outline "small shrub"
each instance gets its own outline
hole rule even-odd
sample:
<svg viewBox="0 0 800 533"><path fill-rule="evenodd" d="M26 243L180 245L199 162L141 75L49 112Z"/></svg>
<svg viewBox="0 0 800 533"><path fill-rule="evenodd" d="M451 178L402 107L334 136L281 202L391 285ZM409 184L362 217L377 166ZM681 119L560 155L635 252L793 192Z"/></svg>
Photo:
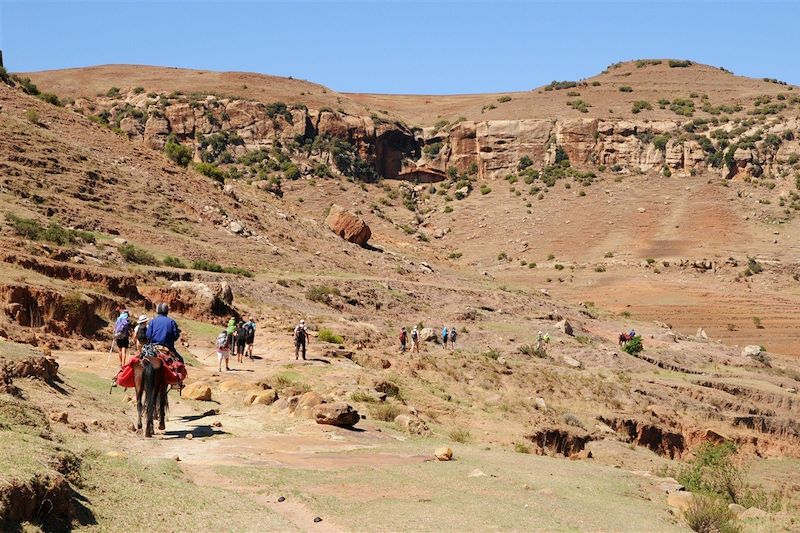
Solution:
<svg viewBox="0 0 800 533"><path fill-rule="evenodd" d="M480 191L482 195L486 195L492 192L492 189L487 184L483 184L480 188Z"/></svg>
<svg viewBox="0 0 800 533"><path fill-rule="evenodd" d="M556 263L554 266L555 269L561 271L559 270L563 270L565 268L564 265Z"/></svg>
<svg viewBox="0 0 800 533"><path fill-rule="evenodd" d="M756 329L765 329L765 327L762 322L762 319L759 317L752 317L752 320Z"/></svg>
<svg viewBox="0 0 800 533"><path fill-rule="evenodd" d="M311 301L319 303L329 303L331 295L339 295L341 294L338 288L324 285L309 288L306 293L306 298Z"/></svg>
<svg viewBox="0 0 800 533"><path fill-rule="evenodd" d="M106 93L106 97L114 98L120 96L120 90L119 88L114 86L115 87L111 87Z"/></svg>
<svg viewBox="0 0 800 533"><path fill-rule="evenodd" d="M594 272L601 273L606 271L605 266L599 265L594 268Z"/></svg>
<svg viewBox="0 0 800 533"><path fill-rule="evenodd" d="M344 339L342 336L334 334L331 330L326 328L321 328L318 333L318 339L323 342L334 344L344 344Z"/></svg>
<svg viewBox="0 0 800 533"><path fill-rule="evenodd" d="M530 447L526 445L527 444L520 442L518 442L514 444L514 451L517 453L527 454L531 453L531 451Z"/></svg>
<svg viewBox="0 0 800 533"><path fill-rule="evenodd" d="M369 406L369 410L370 414L374 419L389 422L393 421L401 413L399 407L392 403L377 403Z"/></svg>
<svg viewBox="0 0 800 533"><path fill-rule="evenodd" d="M163 264L168 267L181 268L181 269L186 268L185 262L176 257L170 256L166 256L163 260Z"/></svg>
<svg viewBox="0 0 800 533"><path fill-rule="evenodd" d="M500 351L495 348L490 348L490 349L482 353L483 356L493 360L497 360L501 355Z"/></svg>
<svg viewBox="0 0 800 533"><path fill-rule="evenodd" d="M168 140L164 148L164 152L168 158L180 166L187 167L192 160L193 153L191 148L180 144L173 140Z"/></svg>
<svg viewBox="0 0 800 533"><path fill-rule="evenodd" d="M637 355L643 351L643 345L641 336L637 335L633 339L629 340L622 348L622 350L631 355ZM629 312L627 316L630 316Z"/></svg>
<svg viewBox="0 0 800 533"><path fill-rule="evenodd" d="M39 117L38 112L32 109L28 109L25 114L26 120L32 124L37 125L39 124Z"/></svg>
<svg viewBox="0 0 800 533"><path fill-rule="evenodd" d="M205 259L199 259L192 262L192 269L197 270L219 273L223 272L223 267L216 263L209 261Z"/></svg>
<svg viewBox="0 0 800 533"><path fill-rule="evenodd" d="M628 93L633 92L633 88L629 86L621 86L617 89L621 92L623 92Z"/></svg>
<svg viewBox="0 0 800 533"><path fill-rule="evenodd" d="M613 252L606 252L604 255L605 258L613 258L614 256Z"/></svg>
<svg viewBox="0 0 800 533"><path fill-rule="evenodd" d="M451 429L448 433L449 438L453 441L460 443L464 443L468 442L471 438L471 433L467 428L461 427L456 427Z"/></svg>
<svg viewBox="0 0 800 533"><path fill-rule="evenodd" d="M455 251L453 252L451 252L448 257L450 259L457 259L461 258L463 254L461 252Z"/></svg>
<svg viewBox="0 0 800 533"><path fill-rule="evenodd" d="M365 391L356 391L351 394L350 398L353 402L372 403L377 403L377 398L373 395Z"/></svg>
<svg viewBox="0 0 800 533"><path fill-rule="evenodd" d="M224 273L236 275L250 278L254 278L254 274L249 270L245 268L241 267L231 266L233 267L223 267L222 272Z"/></svg>
<svg viewBox="0 0 800 533"><path fill-rule="evenodd" d="M49 93L40 93L37 97L41 100L49 104L57 106L61 106L62 104L59 98L55 94Z"/></svg>
<svg viewBox="0 0 800 533"><path fill-rule="evenodd" d="M503 261L508 260L508 256L506 252L500 252L497 257L498 261Z"/></svg>
<svg viewBox="0 0 800 533"><path fill-rule="evenodd" d="M499 97L498 96L497 101L500 103L505 103L510 101L513 99L509 96L506 95Z"/></svg>
<svg viewBox="0 0 800 533"><path fill-rule="evenodd" d="M199 173L203 175L221 183L224 182L225 174L220 168L213 164L203 162L199 162L194 165L195 170Z"/></svg>
<svg viewBox="0 0 800 533"><path fill-rule="evenodd" d="M652 110L652 106L649 102L642 100L638 100L633 103L632 109L632 113L637 114L643 110Z"/></svg>
<svg viewBox="0 0 800 533"><path fill-rule="evenodd" d="M160 263L155 256L149 252L134 245L130 244L125 244L118 247L118 251L126 262L144 265L157 265Z"/></svg>
<svg viewBox="0 0 800 533"><path fill-rule="evenodd" d="M684 513L684 518L688 526L694 531L700 533L735 533L740 531L740 527L735 523L735 516L725 501L719 498L695 494Z"/></svg>

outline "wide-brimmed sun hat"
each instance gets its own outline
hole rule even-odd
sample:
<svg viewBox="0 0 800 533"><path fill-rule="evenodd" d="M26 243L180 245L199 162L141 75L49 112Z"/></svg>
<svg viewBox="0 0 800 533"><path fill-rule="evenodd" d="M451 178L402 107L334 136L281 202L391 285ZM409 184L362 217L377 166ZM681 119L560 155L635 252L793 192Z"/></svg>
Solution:
<svg viewBox="0 0 800 533"><path fill-rule="evenodd" d="M150 319L145 315L140 315L138 318L138 319L137 323L141 324L146 322Z"/></svg>

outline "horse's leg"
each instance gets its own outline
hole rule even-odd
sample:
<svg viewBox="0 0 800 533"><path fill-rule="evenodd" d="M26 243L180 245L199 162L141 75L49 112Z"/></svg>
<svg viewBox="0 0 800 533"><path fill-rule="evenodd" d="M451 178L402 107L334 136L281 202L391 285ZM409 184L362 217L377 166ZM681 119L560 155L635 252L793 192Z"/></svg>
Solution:
<svg viewBox="0 0 800 533"><path fill-rule="evenodd" d="M160 392L159 395L159 424L158 429L162 431L165 430L165 416L168 398L167 396L168 392L163 370L162 369L160 382L159 387Z"/></svg>
<svg viewBox="0 0 800 533"><path fill-rule="evenodd" d="M144 375L143 377L145 393L146 424L145 431L145 437L152 437L154 430L154 416L156 397L156 392L155 388L156 384L156 372L151 363L147 362L144 367Z"/></svg>
<svg viewBox="0 0 800 533"><path fill-rule="evenodd" d="M142 412L143 408L142 403L142 398L144 390L143 383L143 373L141 368L138 364L134 370L135 389L137 405L137 411L138 417L137 426L137 430L140 431L142 430Z"/></svg>

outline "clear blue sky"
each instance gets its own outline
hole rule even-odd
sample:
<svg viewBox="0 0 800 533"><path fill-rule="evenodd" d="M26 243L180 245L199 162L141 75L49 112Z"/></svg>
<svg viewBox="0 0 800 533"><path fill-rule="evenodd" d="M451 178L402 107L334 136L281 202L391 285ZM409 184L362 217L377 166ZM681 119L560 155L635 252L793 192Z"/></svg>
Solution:
<svg viewBox="0 0 800 533"><path fill-rule="evenodd" d="M555 79L577 79L595 74L612 62L640 58L685 58L728 68L736 73L756 77L773 77L800 85L800 4L796 2L582 2L316 2L117 2L55 2L0 0L0 43L9 71L28 71L114 63L163 65L216 70L250 71L308 79L342 91L397 93L457 93L526 90Z"/></svg>

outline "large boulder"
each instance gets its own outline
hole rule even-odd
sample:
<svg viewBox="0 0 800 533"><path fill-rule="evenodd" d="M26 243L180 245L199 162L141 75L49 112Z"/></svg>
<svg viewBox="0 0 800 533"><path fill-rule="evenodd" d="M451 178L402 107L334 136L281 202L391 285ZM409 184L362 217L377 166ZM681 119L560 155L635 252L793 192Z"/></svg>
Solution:
<svg viewBox="0 0 800 533"><path fill-rule="evenodd" d="M351 406L343 402L336 402L332 403L319 404L313 408L313 415L316 422L320 424L332 425L342 427L349 427L354 425L360 420L360 416L358 412L354 410Z"/></svg>
<svg viewBox="0 0 800 533"><path fill-rule="evenodd" d="M361 246L365 246L371 236L371 231L368 225L359 217L336 204L333 204L326 219L326 223L329 228L343 239Z"/></svg>
<svg viewBox="0 0 800 533"><path fill-rule="evenodd" d="M425 342L438 341L439 337L437 331L432 328L424 328L418 331L421 340Z"/></svg>
<svg viewBox="0 0 800 533"><path fill-rule="evenodd" d="M445 446L441 446L436 449L434 453L434 457L439 461L449 461L453 459L453 452L449 447Z"/></svg>
<svg viewBox="0 0 800 533"><path fill-rule="evenodd" d="M202 382L194 382L185 386L181 392L181 397L187 399L205 401L210 401L212 396L211 393L211 388L209 384Z"/></svg>
<svg viewBox="0 0 800 533"><path fill-rule="evenodd" d="M574 329L570 322L564 319L555 324L555 327L567 335L572 336L574 335Z"/></svg>
<svg viewBox="0 0 800 533"><path fill-rule="evenodd" d="M760 356L762 352L761 347L756 345L748 345L743 348L741 355L747 357L756 358Z"/></svg>
<svg viewBox="0 0 800 533"><path fill-rule="evenodd" d="M270 405L274 403L277 399L277 394L275 390L271 389L262 392L250 394L248 398L245 401L245 405Z"/></svg>

